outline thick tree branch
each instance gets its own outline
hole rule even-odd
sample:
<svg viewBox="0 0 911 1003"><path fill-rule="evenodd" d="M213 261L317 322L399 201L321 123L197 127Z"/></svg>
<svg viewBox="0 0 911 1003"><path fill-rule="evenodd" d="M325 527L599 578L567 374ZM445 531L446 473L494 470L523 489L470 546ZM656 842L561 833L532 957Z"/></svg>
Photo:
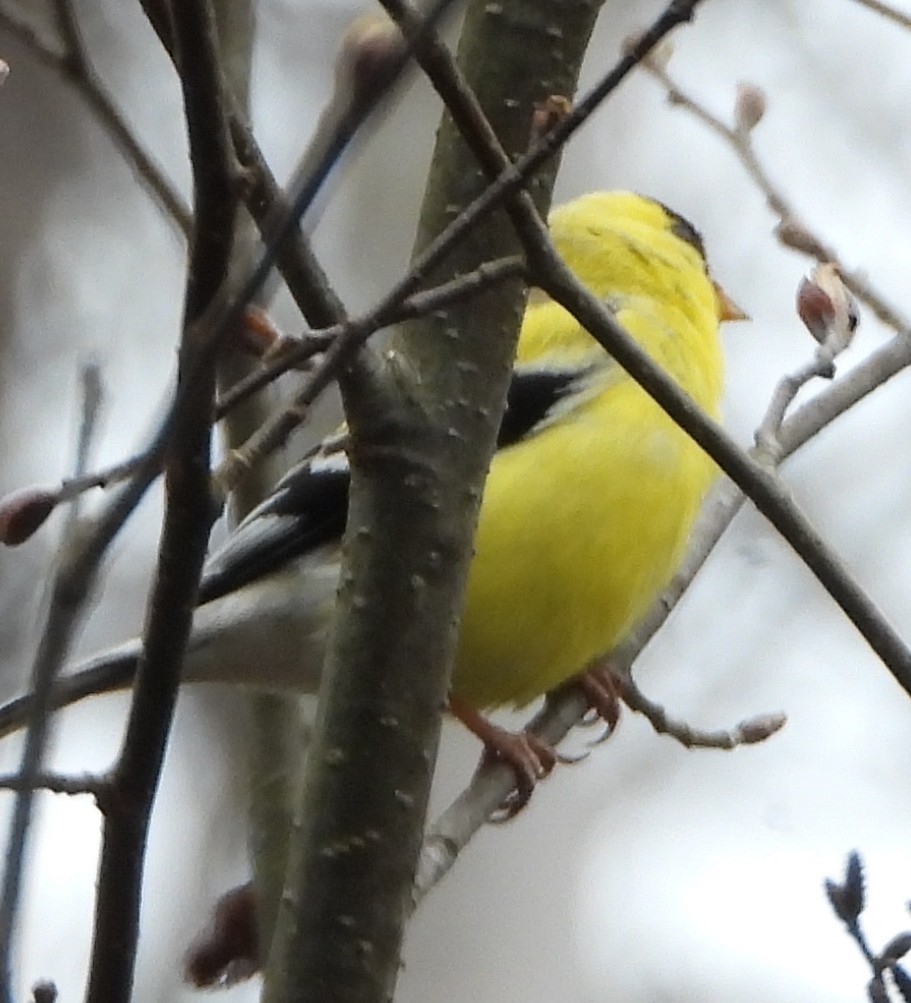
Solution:
<svg viewBox="0 0 911 1003"><path fill-rule="evenodd" d="M443 878L478 829L490 819L515 786L511 769L496 765L477 774L465 790L428 828L415 883L415 903ZM610 655L611 664L622 671L631 669L636 658L663 625L748 497L727 477L711 493L694 530L689 551L674 578L635 629ZM778 433L780 459L785 459L869 393L911 365L911 341L905 331L899 334L785 420ZM583 718L588 706L582 694L569 686L550 696L544 709L529 722L527 729L552 744L558 743ZM760 722L781 720L778 715L760 715ZM633 702L634 709L648 710L644 699L639 707Z"/></svg>
<svg viewBox="0 0 911 1003"><path fill-rule="evenodd" d="M395 343L388 399L366 396L340 374L351 431L352 496L337 623L327 660L318 719L304 783L302 825L267 975L265 998L269 1001L387 1000L398 971L398 953L420 838L455 638L454 621L464 583L477 504L502 407L522 298L517 282L465 306L450 305L431 321L409 327ZM559 61L545 42L548 24L565 28L570 12L565 4L535 4L538 21L530 27L528 4L471 5L463 34L461 59L479 84L494 65L502 75L480 99L494 117L497 134L512 156L528 147L534 86L541 97L543 79L569 94L584 45ZM419 247L433 247L433 237L483 186L472 157L447 123L438 147L439 165L426 199ZM492 255L514 253L516 239L505 217L479 217L433 281L445 281ZM541 31L540 60L530 71L528 33L517 40L514 20L523 16L525 32ZM499 86L505 78L529 88L507 103ZM591 6L573 5L571 17L591 20Z"/></svg>

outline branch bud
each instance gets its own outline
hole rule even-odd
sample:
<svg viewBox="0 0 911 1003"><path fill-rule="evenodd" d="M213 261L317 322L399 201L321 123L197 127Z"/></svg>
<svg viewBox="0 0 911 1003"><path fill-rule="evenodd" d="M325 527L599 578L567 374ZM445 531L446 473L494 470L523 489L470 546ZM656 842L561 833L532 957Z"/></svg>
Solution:
<svg viewBox="0 0 911 1003"><path fill-rule="evenodd" d="M569 115L572 109L572 100L564 95L553 94L535 106L532 119L531 140L536 141L552 130L555 126Z"/></svg>
<svg viewBox="0 0 911 1003"><path fill-rule="evenodd" d="M45 521L57 505L59 498L58 492L44 488L27 488L12 493L0 501L0 542L10 547L19 545L27 541Z"/></svg>
<svg viewBox="0 0 911 1003"><path fill-rule="evenodd" d="M738 132L749 133L761 121L765 113L767 101L764 91L754 84L738 83L735 105L735 122Z"/></svg>
<svg viewBox="0 0 911 1003"><path fill-rule="evenodd" d="M405 41L399 29L387 15L378 13L367 13L356 18L349 26L341 42L335 68L336 93L343 96L347 90L353 105L373 97L377 91L385 88L387 78L404 49Z"/></svg>
<svg viewBox="0 0 911 1003"><path fill-rule="evenodd" d="M859 855L853 850L848 857L843 884L827 878L824 886L828 899L836 914L844 923L853 926L857 921L864 908L865 898L863 871Z"/></svg>
<svg viewBox="0 0 911 1003"><path fill-rule="evenodd" d="M737 730L742 744L754 744L764 741L783 728L787 721L786 715L782 713L769 713L771 714L760 715L740 723Z"/></svg>
<svg viewBox="0 0 911 1003"><path fill-rule="evenodd" d="M58 991L56 985L52 982L48 980L41 980L33 985L31 992L33 1003L55 1003L58 998Z"/></svg>
<svg viewBox="0 0 911 1003"><path fill-rule="evenodd" d="M911 932L905 931L893 937L883 949L879 957L880 962L883 967L891 968L907 954L911 949Z"/></svg>
<svg viewBox="0 0 911 1003"><path fill-rule="evenodd" d="M807 278L803 279L798 288L796 300L797 312L806 327L817 342L830 348L833 354L838 354L850 345L859 322L859 316L856 302L840 276L837 265L830 261L815 267Z"/></svg>

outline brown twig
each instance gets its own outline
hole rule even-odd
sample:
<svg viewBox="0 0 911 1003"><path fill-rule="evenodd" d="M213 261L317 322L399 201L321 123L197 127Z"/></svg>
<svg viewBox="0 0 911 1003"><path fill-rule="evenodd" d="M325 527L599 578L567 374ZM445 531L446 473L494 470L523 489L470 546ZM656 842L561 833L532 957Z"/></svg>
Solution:
<svg viewBox="0 0 911 1003"><path fill-rule="evenodd" d="M384 302L381 308L375 308L362 316L318 331L309 331L297 337L284 336L274 350L268 353L263 365L225 392L219 399L217 413L219 418L253 394L287 372L327 350L337 337L355 337L361 344L385 327L423 316L441 308L470 298L506 280L523 276L525 268L522 258L514 257L484 263L474 270L453 280L408 296L397 305ZM352 336L351 329L356 327L357 333Z"/></svg>
<svg viewBox="0 0 911 1003"><path fill-rule="evenodd" d="M0 789L21 792L32 792L41 790L73 796L90 795L99 800L103 800L108 785L105 779L94 774L69 775L47 772L40 772L28 779L21 773L0 775Z"/></svg>
<svg viewBox="0 0 911 1003"><path fill-rule="evenodd" d="M166 429L162 429L147 451L145 463L140 464L133 477L93 521L76 526L61 548L58 566L50 586L47 616L32 669L33 688L37 693L46 691L40 680L55 677L68 656L74 632L91 595L97 571L104 554L157 475L166 439ZM0 905L0 971L8 989L18 886L18 876L11 883L4 882L3 901ZM30 743L41 749L44 744L44 733L51 705L50 695L47 704L35 699L29 701L29 714L35 725L29 733L24 761ZM8 856L6 865L15 876L20 870ZM14 826L18 824L14 815Z"/></svg>
<svg viewBox="0 0 911 1003"><path fill-rule="evenodd" d="M457 109L465 111L465 133L471 137L476 154L491 168L503 166L501 173L447 228L432 241L412 263L409 273L384 298L377 310L384 310L399 303L417 289L434 267L498 204L517 194L527 178L556 153L599 105L673 28L690 19L701 0L672 0L664 11L619 60L617 64L573 109L536 143L530 152L513 164L503 159L502 151L468 101L455 87L448 89ZM314 399L331 382L361 344L363 331L355 325L349 328L347 337L337 339L291 403L243 446L226 459L220 471L221 482L230 485L253 464L282 444L307 415ZM518 227L526 227L525 240L539 240L540 220L532 221L533 207L527 205L514 219ZM413 36L412 43L423 58L423 50ZM433 43L432 34L423 35L429 48ZM395 12L400 13L407 8L396 6Z"/></svg>
<svg viewBox="0 0 911 1003"><path fill-rule="evenodd" d="M894 7L879 0L855 0L859 5L879 14L904 28L911 28L911 16L895 9Z"/></svg>
<svg viewBox="0 0 911 1003"><path fill-rule="evenodd" d="M63 556L60 570L49 590L50 607L46 629L32 675L34 702L18 775L20 779L6 851L2 893L0 897L0 969L4 974L4 987L9 988L12 943L25 865L28 833L32 816L33 794L43 761L49 728L54 682L68 646L80 605L75 599L66 580L71 569L66 558L76 558L80 533L77 510L73 508L64 527L61 549ZM76 452L75 472L78 477L84 470L96 429L102 395L97 367L87 366L82 371L82 409ZM76 582L82 577L77 573ZM44 646L47 641L51 650Z"/></svg>
<svg viewBox="0 0 911 1003"><path fill-rule="evenodd" d="M215 390L216 339L208 331L209 312L228 270L234 230L234 167L226 120L213 18L208 0L185 0L174 8L174 27L179 50L193 56L179 61L194 178L196 224L188 272L184 327L179 359L179 381L184 394L173 418L173 434L165 454L166 509L157 570L135 687L122 749L110 778L110 795L103 804L105 813L87 1001L91 1003L126 1003L131 992L139 925L139 909L147 830L178 689L183 653L192 626L192 612L215 509L209 496L209 445Z"/></svg>
<svg viewBox="0 0 911 1003"><path fill-rule="evenodd" d="M784 245L816 259L820 263L832 262L837 265L839 272L848 288L859 300L867 305L882 322L896 331L909 329L909 321L872 286L864 274L847 268L833 248L820 238L803 222L799 213L781 189L774 183L753 147L752 128L733 126L727 124L684 90L657 60L645 60L642 65L645 70L662 84L666 92L669 103L684 109L728 144L741 161L749 176L764 196L769 207L779 220L776 234Z"/></svg>
<svg viewBox="0 0 911 1003"><path fill-rule="evenodd" d="M0 8L0 28L16 39L41 63L72 83L134 171L141 183L185 236L190 234L191 220L186 204L127 123L94 70L83 42L74 10L69 0L53 0L64 47L62 52L55 49L26 20Z"/></svg>
<svg viewBox="0 0 911 1003"><path fill-rule="evenodd" d="M657 734L665 734L687 748L706 748L728 750L741 746L765 741L783 727L786 722L785 714L778 713L758 715L738 723L732 729L710 730L696 728L686 722L669 715L664 707L648 698L627 674L618 676L623 701L628 707L646 717Z"/></svg>

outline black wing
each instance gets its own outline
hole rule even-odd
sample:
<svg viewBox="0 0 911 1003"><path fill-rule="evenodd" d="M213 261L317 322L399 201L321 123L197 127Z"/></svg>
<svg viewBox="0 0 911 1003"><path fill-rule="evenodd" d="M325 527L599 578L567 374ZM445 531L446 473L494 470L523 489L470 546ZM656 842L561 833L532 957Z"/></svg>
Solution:
<svg viewBox="0 0 911 1003"><path fill-rule="evenodd" d="M322 544L339 540L344 532L347 515L350 474L345 454L339 451L306 460L286 474L268 498L244 519L221 548L212 555L206 564L198 595L199 604L210 602L250 583ZM590 369L560 372L541 371L514 373L508 393L506 408L498 437L498 448L506 448L524 438L545 420L559 401L574 389Z"/></svg>
<svg viewBox="0 0 911 1003"><path fill-rule="evenodd" d="M320 545L340 539L346 524L350 476L345 453L334 453L327 457L317 457L294 468L280 481L271 495L241 522L222 548L214 553L206 564L199 591L198 602L204 604L235 590L271 572Z"/></svg>
<svg viewBox="0 0 911 1003"><path fill-rule="evenodd" d="M590 371L590 366L583 370L557 371L551 370L514 372L507 395L506 407L498 435L497 448L506 448L524 438L538 425L548 417L555 405L572 392Z"/></svg>

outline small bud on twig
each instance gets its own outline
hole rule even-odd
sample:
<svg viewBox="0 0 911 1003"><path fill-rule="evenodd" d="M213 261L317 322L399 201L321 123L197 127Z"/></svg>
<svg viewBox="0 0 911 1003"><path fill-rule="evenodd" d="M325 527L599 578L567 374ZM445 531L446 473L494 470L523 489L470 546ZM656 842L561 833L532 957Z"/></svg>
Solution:
<svg viewBox="0 0 911 1003"><path fill-rule="evenodd" d="M828 262L815 267L808 278L804 278L799 286L796 301L798 314L808 330L817 342L829 348L834 356L849 346L859 322L859 316L855 300L845 285L835 264Z"/></svg>
<svg viewBox="0 0 911 1003"><path fill-rule="evenodd" d="M766 109L766 97L764 91L756 85L742 83L737 86L737 94L735 104L735 122L738 133L749 133L762 120Z"/></svg>
<svg viewBox="0 0 911 1003"><path fill-rule="evenodd" d="M754 744L764 741L783 728L787 721L786 715L782 713L770 713L752 718L740 723L737 729L742 744Z"/></svg>
<svg viewBox="0 0 911 1003"><path fill-rule="evenodd" d="M19 490L10 494L0 501L0 542L8 546L16 546L26 542L45 521L59 502L59 492L50 489L33 487Z"/></svg>
<svg viewBox="0 0 911 1003"><path fill-rule="evenodd" d="M572 102L566 95L550 95L542 102L536 105L533 113L531 135L531 140L536 141L546 134L560 122L568 116L572 109Z"/></svg>
<svg viewBox="0 0 911 1003"><path fill-rule="evenodd" d="M358 104L373 96L375 92L385 87L387 75L393 70L404 49L405 41L399 29L387 15L378 13L367 13L356 18L349 26L341 42L335 68L336 90L339 96L347 91L353 104Z"/></svg>
<svg viewBox="0 0 911 1003"><path fill-rule="evenodd" d="M829 879L825 880L825 890L830 903L839 918L850 926L855 924L864 908L865 898L863 872L860 858L856 851L849 854L843 884Z"/></svg>
<svg viewBox="0 0 911 1003"><path fill-rule="evenodd" d="M911 950L911 932L906 931L893 937L882 950L879 960L883 967L891 968Z"/></svg>
<svg viewBox="0 0 911 1003"><path fill-rule="evenodd" d="M55 1003L58 997L58 990L56 986L52 981L46 980L41 980L33 985L31 992L32 994L33 1003Z"/></svg>

